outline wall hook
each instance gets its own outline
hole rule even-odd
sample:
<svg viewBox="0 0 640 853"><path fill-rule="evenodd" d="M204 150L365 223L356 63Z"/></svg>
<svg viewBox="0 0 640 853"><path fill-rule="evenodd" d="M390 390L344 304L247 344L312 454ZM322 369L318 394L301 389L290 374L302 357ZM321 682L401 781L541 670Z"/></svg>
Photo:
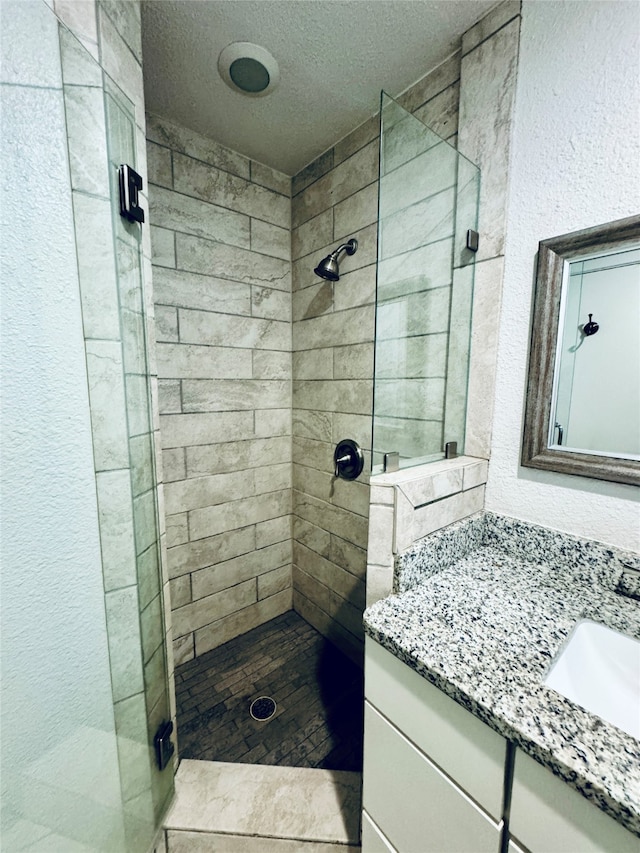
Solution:
<svg viewBox="0 0 640 853"><path fill-rule="evenodd" d="M584 325L583 330L585 335L588 336L594 335L599 329L599 323L592 321L592 314L589 314L589 322Z"/></svg>

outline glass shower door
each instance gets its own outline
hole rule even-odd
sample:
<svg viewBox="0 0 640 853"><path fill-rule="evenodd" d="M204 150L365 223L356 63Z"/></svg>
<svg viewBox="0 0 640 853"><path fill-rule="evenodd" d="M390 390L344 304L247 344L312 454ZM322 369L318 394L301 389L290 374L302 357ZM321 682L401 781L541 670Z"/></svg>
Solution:
<svg viewBox="0 0 640 853"><path fill-rule="evenodd" d="M173 789L173 768L157 769L152 741L158 722L169 717L158 521L139 230L119 219L116 165L124 161L135 167L135 113L95 59L42 1L2 2L3 98L8 102L1 135L4 170L2 214L8 240L3 241L3 393L10 404L3 408L3 507L2 638L2 804L0 829L2 849L98 853L137 853L151 848L163 809Z"/></svg>
<svg viewBox="0 0 640 853"><path fill-rule="evenodd" d="M475 254L467 248L467 231L477 229L479 169L383 92L381 99L381 115L373 443L373 472L381 472L385 453L399 452L401 468L444 457L444 444L456 441L459 454L464 450L467 387Z"/></svg>
<svg viewBox="0 0 640 853"><path fill-rule="evenodd" d="M122 364L133 535L133 584L121 590L113 605L125 604L125 608L113 613L107 604L108 629L113 623L117 634L121 633L127 621L131 659L127 664L122 659L121 636L115 653L120 664L115 680L112 666L115 718L128 848L134 850L148 847L173 792L173 762L160 770L153 741L161 726L171 720L164 624L159 520L145 302L142 257L142 228L149 228L149 223L131 222L120 215L118 170L121 163L136 168L136 126L134 105L105 74L104 96L112 226L122 355Z"/></svg>

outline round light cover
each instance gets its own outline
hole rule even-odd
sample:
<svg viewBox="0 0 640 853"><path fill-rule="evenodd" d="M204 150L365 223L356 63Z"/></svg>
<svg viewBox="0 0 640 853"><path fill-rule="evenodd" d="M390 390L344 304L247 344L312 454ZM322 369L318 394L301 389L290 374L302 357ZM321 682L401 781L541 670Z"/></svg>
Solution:
<svg viewBox="0 0 640 853"><path fill-rule="evenodd" d="M218 59L218 69L222 78L229 87L235 91L251 97L262 97L272 92L279 82L279 69L276 60L264 47L246 42L235 42L224 48L221 52Z"/></svg>

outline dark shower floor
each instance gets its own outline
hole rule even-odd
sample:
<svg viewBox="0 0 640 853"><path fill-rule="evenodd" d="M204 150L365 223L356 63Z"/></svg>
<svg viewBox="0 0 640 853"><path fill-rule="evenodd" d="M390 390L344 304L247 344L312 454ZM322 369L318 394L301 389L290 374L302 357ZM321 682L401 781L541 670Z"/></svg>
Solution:
<svg viewBox="0 0 640 853"><path fill-rule="evenodd" d="M184 758L355 771L362 771L363 677L362 670L292 610L285 614L176 668L177 718L180 756ZM266 721L254 721L249 710L252 701L263 696L272 697L278 705L275 715Z"/></svg>

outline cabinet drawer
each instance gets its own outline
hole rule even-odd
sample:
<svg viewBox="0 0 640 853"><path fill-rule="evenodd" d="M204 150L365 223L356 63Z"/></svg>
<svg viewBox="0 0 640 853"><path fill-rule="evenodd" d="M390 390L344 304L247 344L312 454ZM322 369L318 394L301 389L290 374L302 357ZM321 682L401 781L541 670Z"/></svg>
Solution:
<svg viewBox="0 0 640 853"><path fill-rule="evenodd" d="M618 853L640 853L640 840L548 770L518 749L516 754L510 818L510 833L533 853Z"/></svg>
<svg viewBox="0 0 640 853"><path fill-rule="evenodd" d="M401 853L496 853L499 849L500 829L481 810L413 745L369 704L365 701L365 731L363 789L363 807L392 845Z"/></svg>
<svg viewBox="0 0 640 853"><path fill-rule="evenodd" d="M362 853L398 853L384 837L379 829L371 819L366 812L362 812Z"/></svg>
<svg viewBox="0 0 640 853"><path fill-rule="evenodd" d="M451 777L497 821L501 820L502 812L506 740L411 669L374 641L367 637L365 647L365 697L411 740Z"/></svg>

